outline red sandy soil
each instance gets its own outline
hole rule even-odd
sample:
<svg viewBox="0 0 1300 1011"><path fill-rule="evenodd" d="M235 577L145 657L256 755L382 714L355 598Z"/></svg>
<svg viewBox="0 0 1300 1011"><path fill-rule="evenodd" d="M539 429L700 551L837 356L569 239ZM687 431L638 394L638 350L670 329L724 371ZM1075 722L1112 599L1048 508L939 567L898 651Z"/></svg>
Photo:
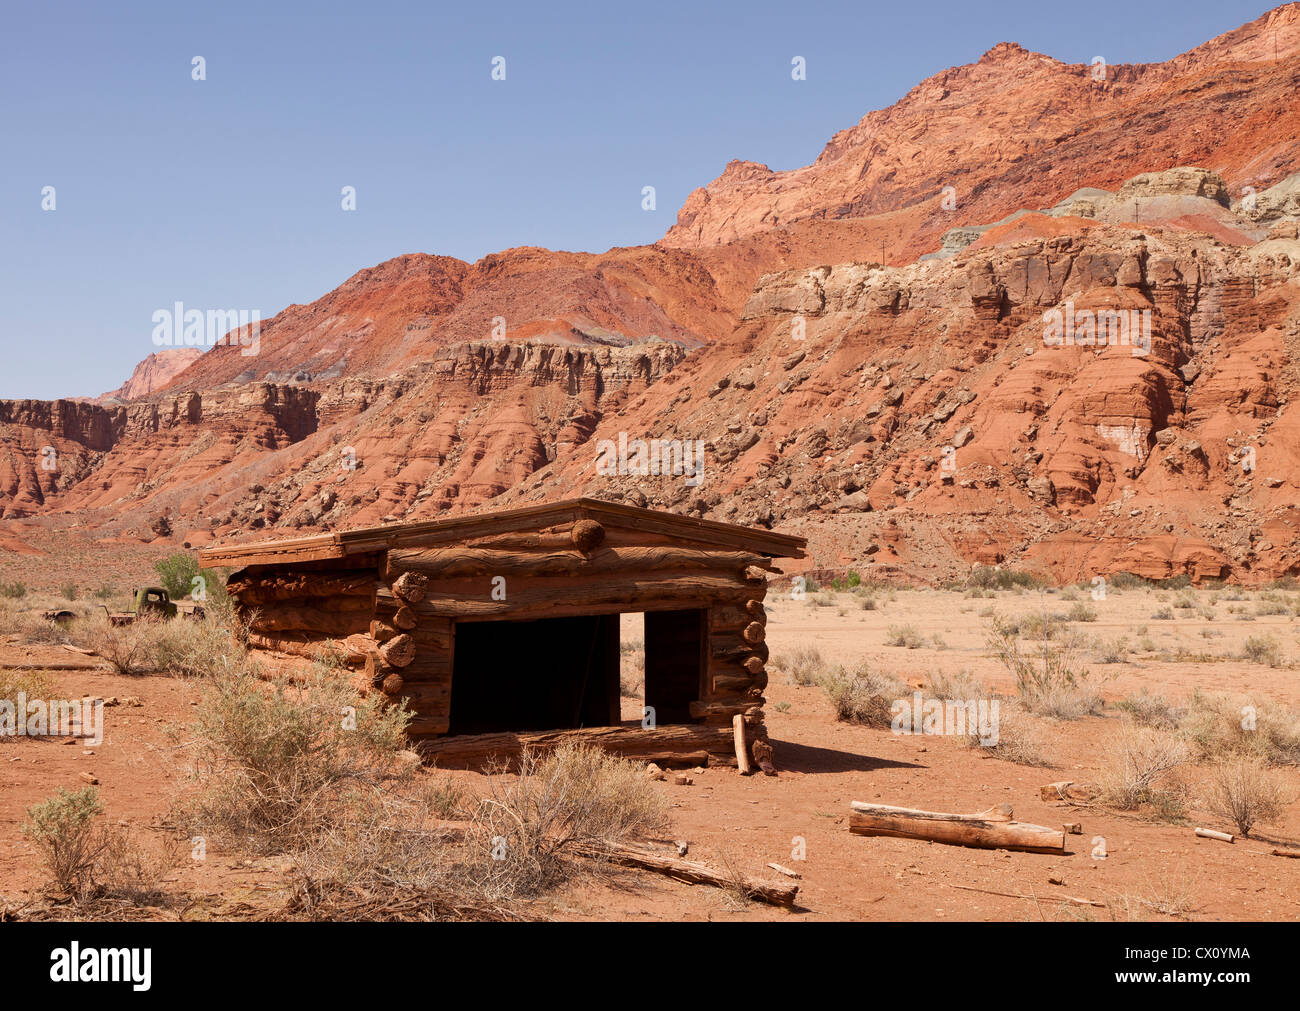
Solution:
<svg viewBox="0 0 1300 1011"><path fill-rule="evenodd" d="M801 873L799 908L792 912L738 900L729 893L630 870L575 885L540 902L535 912L559 919L734 920L978 920L1161 919L1160 907L1176 901L1181 918L1200 920L1285 920L1300 917L1300 862L1269 855L1270 848L1300 846L1300 804L1291 803L1283 820L1231 845L1194 837L1193 826L1228 828L1194 806L1183 824L1163 823L1138 814L1041 801L1038 787L1054 780L1094 781L1120 719L1116 712L1068 723L1044 721L1053 768L1032 768L984 756L948 738L903 736L837 722L820 688L794 686L774 672L768 692L768 720L781 772L775 779L717 767L690 773L694 785L653 784L673 801L670 838L689 841L689 858L759 876L778 877L764 866L771 860ZM0 892L16 903L39 885L40 875L18 830L24 808L62 787L78 788L86 771L98 779L108 819L158 833L171 799L184 784L184 751L169 740L166 727L187 724L202 684L161 676L127 678L90 669L57 673L62 695L137 696L143 705L106 708L105 741L90 754L79 745L25 739L0 745ZM1035 597L1004 594L992 602L949 594L901 593L874 612L834 608L774 601L769 629L774 656L800 643L816 643L831 662L865 659L918 684L926 671L968 669L1000 688L993 662L981 654L979 610L991 603L1009 615L1035 610ZM1084 834L1066 836L1068 855L1056 856L967 849L913 841L852 836L846 827L852 799L967 813L1009 802L1018 820L1051 826L1081 821ZM1141 685L1177 698L1191 688L1238 690L1297 705L1295 671L1232 663L1181 664L1136 658L1104 692L1114 699ZM203 864L184 859L168 887L207 899L195 915L217 916L232 903L272 906L284 879L276 861L251 863L211 848ZM1208 623L1194 618L1168 624L1146 620L1158 597L1134 592L1098 606L1098 634L1131 631L1130 622L1147 625L1170 648ZM942 631L949 644L942 650L905 650L883 646L885 628L903 620ZM23 647L11 643L0 646L0 663L85 663L60 647ZM1212 647L1227 653L1243 634L1288 632L1289 618L1236 622L1221 615L1226 640ZM471 791L482 785L479 772L435 772L456 778ZM1063 895L1105 902L1104 909L1065 904ZM1105 837L1107 860L1089 856L1096 836ZM1027 896L1014 898L958 889L957 885ZM1187 775L1194 788L1206 771L1193 766ZM792 852L798 837L804 840L804 860Z"/></svg>

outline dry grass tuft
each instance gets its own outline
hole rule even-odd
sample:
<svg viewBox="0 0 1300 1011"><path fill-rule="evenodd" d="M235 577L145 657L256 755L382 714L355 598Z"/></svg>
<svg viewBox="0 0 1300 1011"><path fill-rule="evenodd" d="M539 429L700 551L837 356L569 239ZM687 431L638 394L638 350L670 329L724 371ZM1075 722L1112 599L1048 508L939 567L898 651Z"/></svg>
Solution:
<svg viewBox="0 0 1300 1011"><path fill-rule="evenodd" d="M995 616L987 642L990 653L1004 665L1014 678L1021 703L1029 712L1064 720L1071 720L1099 713L1102 707L1102 697L1093 686L1088 670L1076 663L1077 641L1070 635L1057 636L1043 626L1037 643L1029 647L1022 643L1018 626Z"/></svg>
<svg viewBox="0 0 1300 1011"><path fill-rule="evenodd" d="M599 850L601 842L616 842L661 831L667 824L667 802L636 765L579 742L564 742L546 755L527 748L519 757L516 776L501 774L490 776L488 793L478 798L471 836L479 857L480 886L503 900L531 896L565 883L579 871L578 857Z"/></svg>
<svg viewBox="0 0 1300 1011"><path fill-rule="evenodd" d="M1211 783L1205 802L1207 810L1232 824L1242 836L1248 836L1256 823L1268 823L1276 821L1291 798L1278 777L1260 759L1237 757L1217 763L1212 770Z"/></svg>
<svg viewBox="0 0 1300 1011"><path fill-rule="evenodd" d="M1147 727L1139 727L1125 720L1114 739L1100 782L1102 803L1119 810L1134 810L1147 806L1164 818L1177 819L1185 806L1186 789L1173 773L1187 763L1190 755L1187 746L1175 736Z"/></svg>
<svg viewBox="0 0 1300 1011"><path fill-rule="evenodd" d="M837 667L824 675L820 682L835 709L837 719L870 727L890 728L893 720L892 704L909 696L908 688L900 681L890 675L871 669L865 662L850 673L842 667Z"/></svg>

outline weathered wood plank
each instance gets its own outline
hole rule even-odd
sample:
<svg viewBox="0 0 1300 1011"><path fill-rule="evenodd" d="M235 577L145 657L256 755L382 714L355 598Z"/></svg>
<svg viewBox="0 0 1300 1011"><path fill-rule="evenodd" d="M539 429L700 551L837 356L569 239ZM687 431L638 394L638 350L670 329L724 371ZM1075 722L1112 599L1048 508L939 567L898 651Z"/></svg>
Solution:
<svg viewBox="0 0 1300 1011"><path fill-rule="evenodd" d="M532 552L459 547L401 550L390 552L389 567L411 572L418 572L437 580L482 576L488 580L498 576L514 579L529 577L587 575L641 572L708 570L733 571L741 575L748 567L771 564L765 556L744 552L664 547L598 548L585 555L576 549Z"/></svg>
<svg viewBox="0 0 1300 1011"><path fill-rule="evenodd" d="M490 599L491 587L486 579L437 581L415 608L419 616L438 615L470 620L518 616L557 616L674 609L693 604L697 606L714 601L734 601L743 599L751 592L745 584L734 578L694 573L672 573L661 578L629 575L616 578L538 578L525 581L507 580L506 600Z"/></svg>

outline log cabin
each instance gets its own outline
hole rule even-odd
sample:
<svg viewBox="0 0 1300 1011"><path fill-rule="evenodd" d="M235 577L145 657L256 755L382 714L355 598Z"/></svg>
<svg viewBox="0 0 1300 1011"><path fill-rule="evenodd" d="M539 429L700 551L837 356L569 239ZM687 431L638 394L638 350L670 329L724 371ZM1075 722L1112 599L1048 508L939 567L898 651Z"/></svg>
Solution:
<svg viewBox="0 0 1300 1011"><path fill-rule="evenodd" d="M361 690L406 703L412 714L407 730L424 756L445 767L475 766L576 737L626 757L672 764L719 764L774 771L763 710L767 680L764 600L776 557L803 558L805 539L769 531L583 498L486 514L383 526L200 551L201 568L233 568L226 584L253 649L279 669L328 661L331 667L349 672ZM620 681L620 614L644 614L645 673L640 719L622 719Z"/></svg>

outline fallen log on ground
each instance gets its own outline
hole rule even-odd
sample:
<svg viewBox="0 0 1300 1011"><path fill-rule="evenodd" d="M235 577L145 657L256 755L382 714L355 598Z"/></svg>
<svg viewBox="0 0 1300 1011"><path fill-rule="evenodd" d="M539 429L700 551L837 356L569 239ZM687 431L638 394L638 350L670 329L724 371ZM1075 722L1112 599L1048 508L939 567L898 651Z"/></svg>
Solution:
<svg viewBox="0 0 1300 1011"><path fill-rule="evenodd" d="M648 869L691 884L704 884L722 888L742 890L746 895L777 906L793 907L799 887L796 883L770 882L744 875L730 875L715 871L703 864L658 854L641 847L616 843L602 843L599 848L593 848L588 851L592 856L602 856L616 863Z"/></svg>
<svg viewBox="0 0 1300 1011"><path fill-rule="evenodd" d="M1028 852L1061 853L1065 852L1065 832L1041 826L1013 821L1011 807L1005 804L976 814L962 815L859 802L851 802L850 832L859 835L916 839L979 848L1016 850Z"/></svg>
<svg viewBox="0 0 1300 1011"><path fill-rule="evenodd" d="M1197 827L1194 834L1198 837L1216 840L1229 843L1234 843L1234 835L1214 830Z"/></svg>

